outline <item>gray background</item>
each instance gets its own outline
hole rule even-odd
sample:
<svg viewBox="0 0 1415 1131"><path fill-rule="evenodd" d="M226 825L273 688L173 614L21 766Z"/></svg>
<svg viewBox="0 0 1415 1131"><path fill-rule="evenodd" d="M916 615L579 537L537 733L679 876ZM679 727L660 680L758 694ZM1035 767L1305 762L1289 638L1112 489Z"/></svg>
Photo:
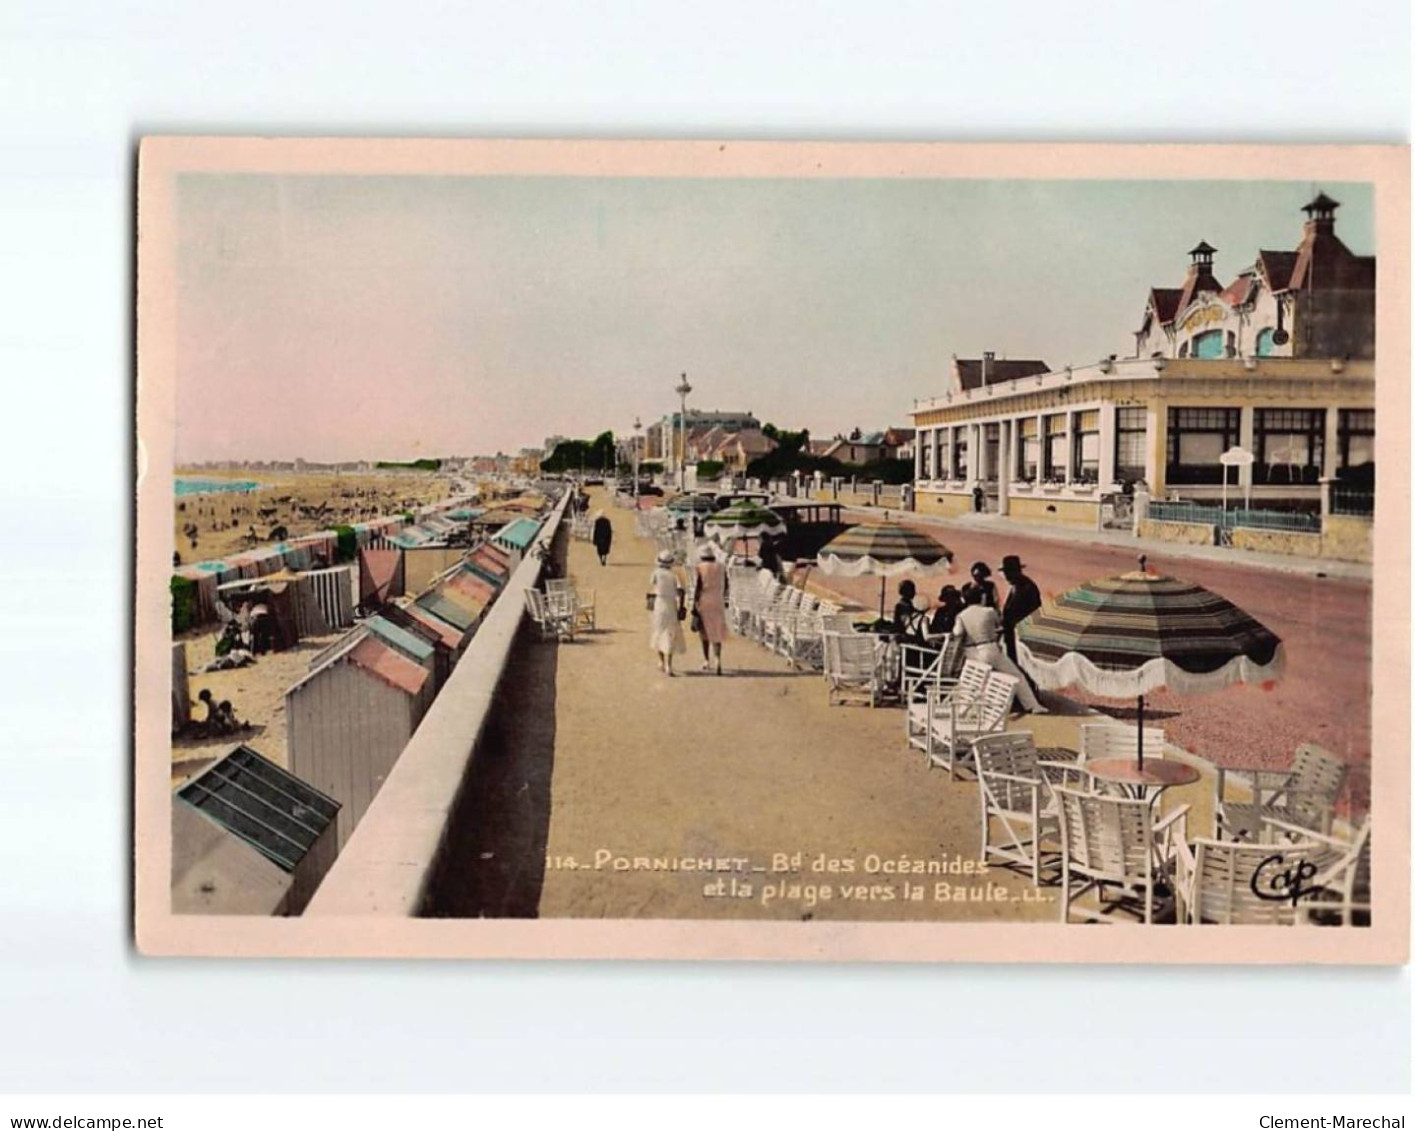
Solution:
<svg viewBox="0 0 1415 1131"><path fill-rule="evenodd" d="M149 132L783 138L1392 141L1409 139L1409 16L1403 1L1155 4L903 3L765 5L739 0L702 4L436 3L207 5L11 0L0 8L0 364L7 421L0 462L0 1090L410 1090L523 1089L1404 1090L1409 1086L1410 983L1407 971L835 967L140 961L127 945L129 445L133 140Z"/></svg>

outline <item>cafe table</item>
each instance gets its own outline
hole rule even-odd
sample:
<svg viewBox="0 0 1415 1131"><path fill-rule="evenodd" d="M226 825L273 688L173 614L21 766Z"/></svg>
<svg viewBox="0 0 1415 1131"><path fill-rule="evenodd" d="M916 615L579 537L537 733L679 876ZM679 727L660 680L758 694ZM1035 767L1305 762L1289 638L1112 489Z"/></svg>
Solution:
<svg viewBox="0 0 1415 1131"><path fill-rule="evenodd" d="M1199 771L1188 763L1171 759L1153 758L1146 760L1142 768L1137 760L1125 758L1103 758L1086 761L1081 767L1094 781L1116 787L1124 796L1141 800L1155 800L1166 788L1193 784L1200 779Z"/></svg>

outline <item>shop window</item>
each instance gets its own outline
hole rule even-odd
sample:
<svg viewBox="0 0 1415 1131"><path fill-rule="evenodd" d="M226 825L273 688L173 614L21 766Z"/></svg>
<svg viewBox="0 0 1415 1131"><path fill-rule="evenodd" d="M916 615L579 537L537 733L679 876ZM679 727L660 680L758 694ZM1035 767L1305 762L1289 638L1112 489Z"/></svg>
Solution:
<svg viewBox="0 0 1415 1131"><path fill-rule="evenodd" d="M1324 451L1325 411L1320 409L1257 409L1254 416L1255 463L1253 469L1253 483L1263 485L1316 485L1321 475Z"/></svg>
<svg viewBox="0 0 1415 1131"><path fill-rule="evenodd" d="M968 475L968 426L960 426L953 429L953 478L958 479L965 479Z"/></svg>
<svg viewBox="0 0 1415 1131"><path fill-rule="evenodd" d="M1221 484L1223 467L1219 462L1220 455L1238 443L1240 410L1236 408L1170 408L1168 414L1166 482L1172 485Z"/></svg>

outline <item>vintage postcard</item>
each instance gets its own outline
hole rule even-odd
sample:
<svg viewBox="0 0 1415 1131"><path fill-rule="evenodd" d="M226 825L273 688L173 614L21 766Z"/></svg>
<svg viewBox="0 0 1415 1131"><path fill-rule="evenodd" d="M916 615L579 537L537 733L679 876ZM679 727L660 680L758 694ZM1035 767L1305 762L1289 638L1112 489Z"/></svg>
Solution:
<svg viewBox="0 0 1415 1131"><path fill-rule="evenodd" d="M1403 147L924 145L153 138L139 158L135 844L136 943L145 954L1068 962L1404 963L1409 907L1409 155Z"/></svg>

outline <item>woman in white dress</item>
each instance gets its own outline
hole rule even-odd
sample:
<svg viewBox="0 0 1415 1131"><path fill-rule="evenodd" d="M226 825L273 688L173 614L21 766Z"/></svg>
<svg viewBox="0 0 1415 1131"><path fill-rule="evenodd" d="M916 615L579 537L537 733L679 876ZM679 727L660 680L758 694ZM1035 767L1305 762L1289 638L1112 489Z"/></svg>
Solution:
<svg viewBox="0 0 1415 1131"><path fill-rule="evenodd" d="M651 646L658 655L661 670L669 676L673 676L673 655L686 652L686 642L682 627L684 612L684 588L673 569L673 554L667 550L658 555L656 567L649 580L650 636Z"/></svg>

